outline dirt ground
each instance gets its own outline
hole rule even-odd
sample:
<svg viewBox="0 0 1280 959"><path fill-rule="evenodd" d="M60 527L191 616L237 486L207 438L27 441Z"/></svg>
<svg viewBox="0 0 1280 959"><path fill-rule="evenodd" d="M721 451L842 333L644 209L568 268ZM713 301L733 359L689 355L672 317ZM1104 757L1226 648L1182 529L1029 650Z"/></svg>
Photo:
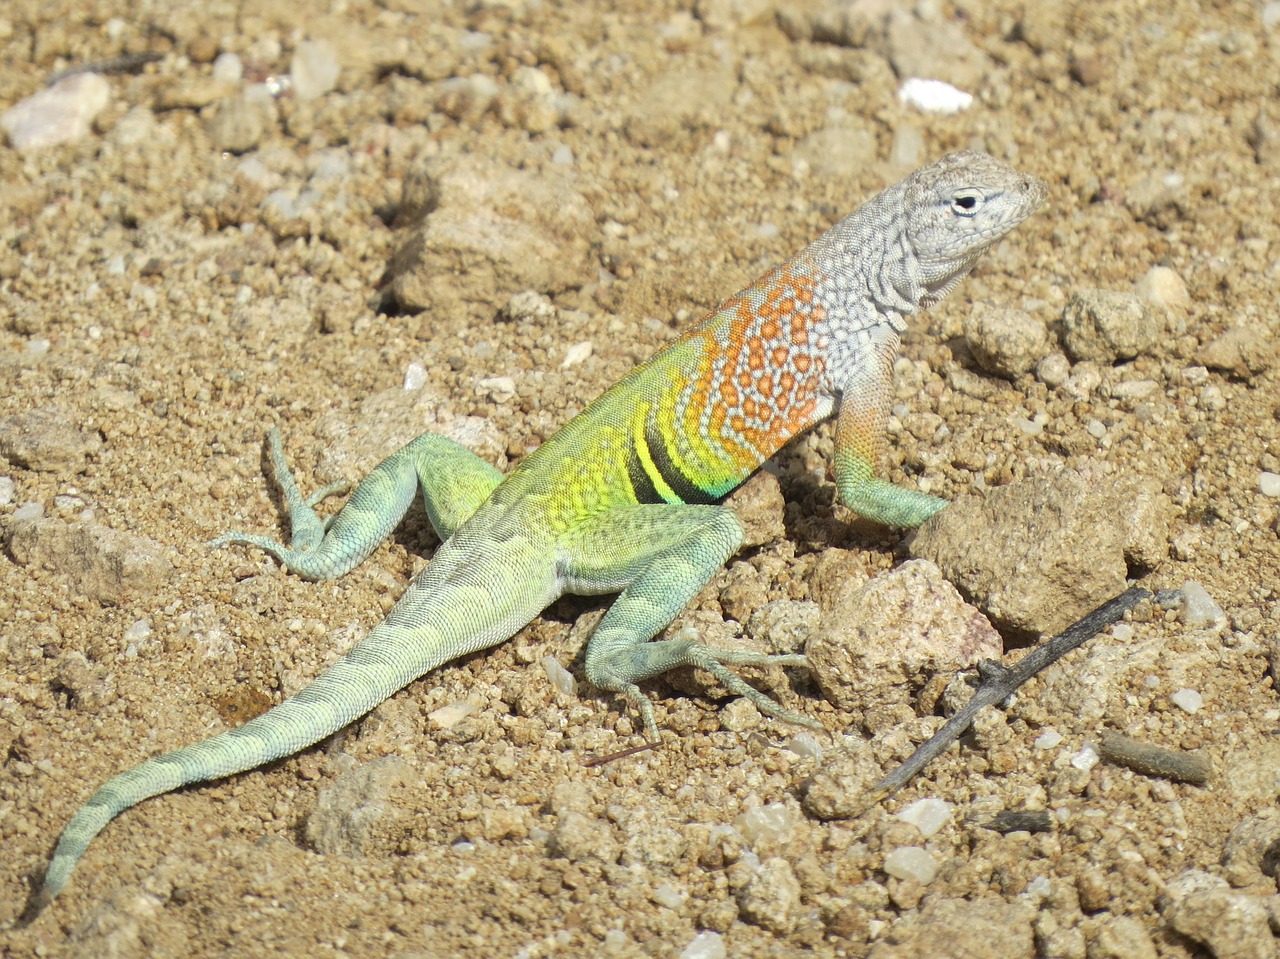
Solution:
<svg viewBox="0 0 1280 959"><path fill-rule="evenodd" d="M1267 660L1280 626L1280 403L1275 296L1280 275L1280 13L1274 3L982 2L776 6L769 0L623 5L439 0L153 3L11 0L0 13L0 109L23 101L63 68L97 63L109 91L89 130L72 143L22 151L0 146L0 780L0 954L7 956L733 956L1263 957L1276 955L1280 704ZM1142 581L1151 589L1199 583L1224 614L1201 623L1150 606L1037 681L895 798L857 820L821 819L801 802L826 761L873 731L883 766L909 753L920 723L887 733L865 714L831 706L798 670L775 682L777 696L819 718L830 732L810 738L681 684L651 683L664 745L596 768L583 760L637 743L635 716L582 681L580 646L604 601L564 599L507 644L436 671L322 744L266 768L146 801L107 826L58 900L30 926L16 923L67 819L100 783L144 758L229 729L297 690L381 618L436 544L420 510L362 567L335 583L309 584L256 551L205 545L224 531L285 532L262 441L277 424L304 489L355 477L420 429L442 429L505 469L692 320L908 170L958 148L981 148L1049 181L1051 199L908 335L887 475L950 498L1065 469L1154 480L1173 510L1167 555ZM833 502L825 428L778 457L786 534L737 558L694 604L697 623L773 601L806 601L823 555L845 549L870 573L898 563L900 535L854 523ZM1049 327L1055 354L1066 302L1089 287L1129 292L1157 265L1186 284L1139 355L997 377L979 367L960 332L975 302L1019 308ZM1106 729L1209 757L1216 772L1205 786L1171 782L1087 757ZM943 78L976 97L967 111L927 115L896 96L908 76ZM1049 810L1049 831L996 833L970 820L1001 810ZM896 814L924 796L955 805L928 839ZM923 847L939 871L902 877L890 855ZM555 689L541 662L550 655L579 676L576 695ZM548 300L508 309L512 296L531 289Z"/></svg>

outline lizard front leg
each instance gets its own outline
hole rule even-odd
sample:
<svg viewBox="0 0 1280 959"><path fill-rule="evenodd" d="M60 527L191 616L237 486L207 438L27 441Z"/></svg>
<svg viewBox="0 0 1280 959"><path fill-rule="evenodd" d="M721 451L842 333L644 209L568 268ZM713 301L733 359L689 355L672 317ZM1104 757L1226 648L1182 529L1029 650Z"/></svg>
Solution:
<svg viewBox="0 0 1280 959"><path fill-rule="evenodd" d="M680 666L692 666L711 672L730 692L749 698L761 711L790 722L821 728L815 721L783 707L736 675L728 665L808 665L804 655L778 655L717 649L689 639L650 640L672 620L741 546L742 530L731 510L722 506L658 505L615 508L581 522L563 540L562 577L569 592L593 594L622 590L589 639L585 658L586 676L595 686L620 693L640 712L649 737L657 741L658 730L651 703L639 688L639 682Z"/></svg>
<svg viewBox="0 0 1280 959"><path fill-rule="evenodd" d="M304 499L286 462L279 431L273 427L268 436L271 462L290 514L291 542L288 546L272 538L234 531L215 538L210 545L216 547L229 544L253 545L275 556L290 570L307 579L321 580L339 577L364 561L401 521L413 501L417 488L421 488L428 517L441 540L447 540L503 480L500 471L450 439L426 432L383 460L361 481L342 510L327 523L313 509L322 499L340 490L344 484L333 484Z"/></svg>
<svg viewBox="0 0 1280 959"><path fill-rule="evenodd" d="M857 367L858 374L842 387L835 429L834 469L839 499L844 505L866 518L885 525L900 527L916 527L948 504L946 500L897 486L873 475L881 455L892 395L893 364L897 354L898 335L886 326L870 332L870 340L866 345L865 361Z"/></svg>

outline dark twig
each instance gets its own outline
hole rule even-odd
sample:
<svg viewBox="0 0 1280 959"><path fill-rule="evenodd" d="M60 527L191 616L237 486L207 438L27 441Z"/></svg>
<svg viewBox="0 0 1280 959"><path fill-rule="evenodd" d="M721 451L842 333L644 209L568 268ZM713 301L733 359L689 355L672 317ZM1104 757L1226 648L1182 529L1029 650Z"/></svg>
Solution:
<svg viewBox="0 0 1280 959"><path fill-rule="evenodd" d="M873 787L859 806L858 815L887 798L908 782L970 727L979 711L986 706L1001 702L1034 676L1101 631L1121 619L1125 613L1153 595L1146 589L1132 587L1089 613L1064 631L1029 652L1009 668L990 660L979 663L980 684L974 695L937 733L921 744L907 760Z"/></svg>
<svg viewBox="0 0 1280 959"><path fill-rule="evenodd" d="M125 54L109 59L73 65L51 74L45 81L45 86L50 86L67 77L84 73L117 74L137 72L150 63L156 62L163 58L163 54L153 51Z"/></svg>
<svg viewBox="0 0 1280 959"><path fill-rule="evenodd" d="M1126 766L1141 774L1200 785L1206 783L1212 774L1212 766L1208 757L1200 753L1164 748L1111 731L1103 732L1099 746L1099 753L1104 760Z"/></svg>

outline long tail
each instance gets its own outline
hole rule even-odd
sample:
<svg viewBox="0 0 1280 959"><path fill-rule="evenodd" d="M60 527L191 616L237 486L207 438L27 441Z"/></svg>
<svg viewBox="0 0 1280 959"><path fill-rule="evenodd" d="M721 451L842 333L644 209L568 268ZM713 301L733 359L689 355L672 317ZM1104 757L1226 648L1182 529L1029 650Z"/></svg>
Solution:
<svg viewBox="0 0 1280 959"><path fill-rule="evenodd" d="M23 917L30 921L62 890L90 842L117 814L146 799L187 784L225 777L288 756L334 733L366 713L401 688L443 663L506 639L536 615L555 596L527 588L530 570L524 569L526 589L511 589L516 595L495 595L495 584L522 583L495 569L488 589L465 574L447 585L426 576L410 587L395 608L362 641L300 692L244 725L207 740L146 761L106 782L75 814L62 832L40 890L33 896Z"/></svg>

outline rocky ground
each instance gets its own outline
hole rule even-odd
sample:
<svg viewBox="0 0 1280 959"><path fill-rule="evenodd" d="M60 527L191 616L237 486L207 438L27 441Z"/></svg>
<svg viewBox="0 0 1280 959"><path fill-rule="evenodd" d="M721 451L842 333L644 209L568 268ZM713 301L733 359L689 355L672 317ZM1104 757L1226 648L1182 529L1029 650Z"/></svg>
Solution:
<svg viewBox="0 0 1280 959"><path fill-rule="evenodd" d="M0 952L7 956L774 956L1259 959L1276 955L1280 772L1276 583L1280 576L1280 400L1277 361L1280 4L1243 3L859 2L715 0L611 9L520 0L158 4L13 0L0 13L0 395ZM665 739L658 749L592 767L586 760L637 744L635 716L581 681L580 650L605 601L565 599L504 646L437 671L322 745L258 771L147 801L109 825L53 907L29 926L16 923L63 824L98 784L141 759L235 726L297 690L381 617L436 545L420 511L360 569L335 583L308 584L256 551L205 545L228 528L277 534L283 520L262 452L265 430L278 424L305 488L355 477L423 428L446 432L506 469L690 321L907 171L956 148L981 148L1049 181L1051 200L906 338L885 468L894 481L958 500L914 539L864 524L834 505L827 429L795 443L736 499L753 540L677 622L716 642L810 649L815 677L794 670L757 677L774 696L821 721L827 733L797 733L692 675L650 684ZM859 793L927 736L970 690L956 668L1004 650L1007 661L1134 579L1184 596L1147 604L1006 701L898 796L856 817ZM939 115L898 99L909 77L941 79L974 96L967 109ZM1116 733L1167 752L1154 767L1116 755Z"/></svg>

